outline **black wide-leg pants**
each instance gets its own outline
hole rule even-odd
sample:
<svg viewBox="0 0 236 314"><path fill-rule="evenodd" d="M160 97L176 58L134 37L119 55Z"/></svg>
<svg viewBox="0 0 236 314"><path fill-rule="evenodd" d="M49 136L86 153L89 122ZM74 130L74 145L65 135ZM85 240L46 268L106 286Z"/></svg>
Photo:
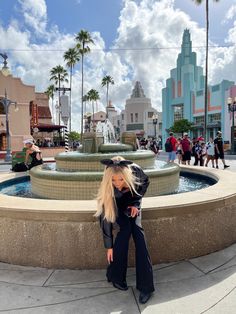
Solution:
<svg viewBox="0 0 236 314"><path fill-rule="evenodd" d="M136 268L136 288L140 291L146 293L154 292L153 275L152 266L149 254L147 249L144 232L140 224L138 225L136 220L140 221L140 217L134 218L130 218L124 215L117 218L117 222L120 228L114 243L113 252L113 262L111 262L107 269L107 277L109 281L117 283L122 284L126 283L126 278L128 259L128 255L129 241L131 233L135 244Z"/></svg>

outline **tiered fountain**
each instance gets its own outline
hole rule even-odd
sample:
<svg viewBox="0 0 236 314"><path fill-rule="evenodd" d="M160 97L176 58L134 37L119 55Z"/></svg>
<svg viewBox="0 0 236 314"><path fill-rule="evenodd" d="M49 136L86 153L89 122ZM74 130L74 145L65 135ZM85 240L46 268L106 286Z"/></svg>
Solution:
<svg viewBox="0 0 236 314"><path fill-rule="evenodd" d="M162 168L158 168L155 163L156 159L154 152L146 150L136 150L136 137L134 133L126 132L122 134L122 144L103 143L104 139L103 134L95 132L96 133L84 133L83 140L82 152L59 153L55 158L57 167L53 170L46 166L32 168L30 172L33 194L39 197L53 199L82 200L94 199L96 195L103 173L104 167L100 162L101 159L108 159L114 156L119 155L126 159L131 160L142 167L150 179L150 185L146 196L155 196L173 193L177 189L179 182L179 168L177 164L163 166Z"/></svg>

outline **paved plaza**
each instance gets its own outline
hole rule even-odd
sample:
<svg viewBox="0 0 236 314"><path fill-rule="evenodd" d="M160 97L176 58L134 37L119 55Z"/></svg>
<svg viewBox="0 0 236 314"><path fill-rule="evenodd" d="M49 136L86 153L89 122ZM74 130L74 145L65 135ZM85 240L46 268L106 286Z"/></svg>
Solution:
<svg viewBox="0 0 236 314"><path fill-rule="evenodd" d="M105 279L105 270L63 270L26 267L0 263L0 313L34 314L41 313L66 313L119 314L147 313L170 314L198 314L202 313L215 314L236 314L236 309L236 243L221 251L194 259L173 263L154 265L154 278L156 291L148 303L142 306L138 302L138 292L135 287L135 269L129 268L127 280L129 288L125 293L114 288ZM236 171L236 160L229 156L227 162L231 167L225 171ZM0 171L9 171L10 166L2 163L0 167ZM165 154L161 154L160 159L165 160Z"/></svg>

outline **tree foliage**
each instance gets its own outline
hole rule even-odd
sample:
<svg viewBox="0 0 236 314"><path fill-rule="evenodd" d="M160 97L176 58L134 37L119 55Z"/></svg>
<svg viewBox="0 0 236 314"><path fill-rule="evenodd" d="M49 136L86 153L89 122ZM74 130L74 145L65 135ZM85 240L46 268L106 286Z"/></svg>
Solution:
<svg viewBox="0 0 236 314"><path fill-rule="evenodd" d="M75 131L71 131L68 135L69 140L72 141L79 141L80 139L80 134L79 133Z"/></svg>
<svg viewBox="0 0 236 314"><path fill-rule="evenodd" d="M170 126L170 130L175 133L182 133L191 131L193 128L193 123L188 121L187 119L180 119L182 120L175 121L175 122L171 128Z"/></svg>
<svg viewBox="0 0 236 314"><path fill-rule="evenodd" d="M107 76L103 77L101 84L103 87L106 86L106 102L107 102L106 106L108 107L109 103L109 95L108 97L109 91L109 87L110 83L112 85L114 85L114 79L109 75L105 75ZM107 118L108 116L108 111L107 113ZM107 111L107 108L106 109Z"/></svg>

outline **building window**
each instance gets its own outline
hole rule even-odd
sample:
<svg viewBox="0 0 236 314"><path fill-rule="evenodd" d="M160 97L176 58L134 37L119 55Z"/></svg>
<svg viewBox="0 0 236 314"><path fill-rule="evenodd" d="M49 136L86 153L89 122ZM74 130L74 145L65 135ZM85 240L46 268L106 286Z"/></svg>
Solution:
<svg viewBox="0 0 236 314"><path fill-rule="evenodd" d="M5 109L3 103L0 102L0 114L5 114Z"/></svg>
<svg viewBox="0 0 236 314"><path fill-rule="evenodd" d="M208 115L208 122L211 123L217 122L221 121L221 113L214 113L216 114L212 114Z"/></svg>
<svg viewBox="0 0 236 314"><path fill-rule="evenodd" d="M137 124L138 120L138 113L135 113L135 121Z"/></svg>
<svg viewBox="0 0 236 314"><path fill-rule="evenodd" d="M213 86L212 87L212 92L215 92L220 90L220 85L218 84Z"/></svg>
<svg viewBox="0 0 236 314"><path fill-rule="evenodd" d="M122 114L121 117L122 120L124 120L124 114Z"/></svg>
<svg viewBox="0 0 236 314"><path fill-rule="evenodd" d="M148 118L152 118L154 114L154 112L148 112Z"/></svg>
<svg viewBox="0 0 236 314"><path fill-rule="evenodd" d="M203 90L200 90L196 92L196 96L202 96L203 94Z"/></svg>
<svg viewBox="0 0 236 314"><path fill-rule="evenodd" d="M179 120L183 119L183 105L178 105L174 106L174 122Z"/></svg>
<svg viewBox="0 0 236 314"><path fill-rule="evenodd" d="M131 113L131 123L135 122L133 120L133 113Z"/></svg>
<svg viewBox="0 0 236 314"><path fill-rule="evenodd" d="M194 117L194 124L199 125L204 123L204 116L197 116L199 117Z"/></svg>

